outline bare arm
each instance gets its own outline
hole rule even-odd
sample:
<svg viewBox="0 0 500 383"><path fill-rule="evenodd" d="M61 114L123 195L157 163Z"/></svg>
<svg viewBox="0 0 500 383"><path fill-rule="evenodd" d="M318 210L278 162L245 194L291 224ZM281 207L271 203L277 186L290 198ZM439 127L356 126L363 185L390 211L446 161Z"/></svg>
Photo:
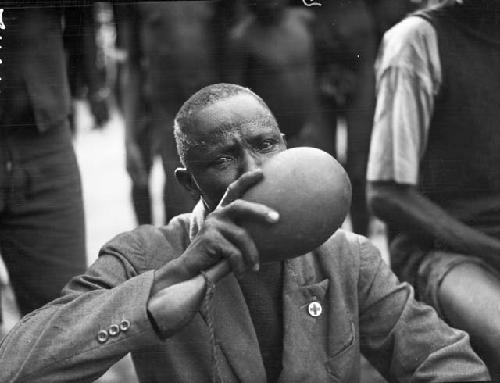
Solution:
<svg viewBox="0 0 500 383"><path fill-rule="evenodd" d="M478 231L460 222L420 193L415 186L399 184L391 181L378 182L368 182L368 203L374 214L392 226L416 236L430 240L439 245L463 254L473 254L496 265L500 260L500 241Z"/></svg>

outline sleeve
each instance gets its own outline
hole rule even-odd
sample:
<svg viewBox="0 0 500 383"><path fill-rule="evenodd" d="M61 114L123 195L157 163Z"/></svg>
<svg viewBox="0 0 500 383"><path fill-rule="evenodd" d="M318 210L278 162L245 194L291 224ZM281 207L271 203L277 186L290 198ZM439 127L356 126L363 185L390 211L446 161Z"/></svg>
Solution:
<svg viewBox="0 0 500 383"><path fill-rule="evenodd" d="M0 382L92 382L127 353L143 347L161 342L151 324L147 314L147 304L153 281L153 270L140 272L145 263L144 256L146 245L143 240L148 236L138 234L138 229L118 236L103 247L99 257L86 273L71 280L64 289L61 297L27 315L9 332L0 345Z"/></svg>
<svg viewBox="0 0 500 383"><path fill-rule="evenodd" d="M432 26L426 21L418 17L409 17L387 32L380 48L376 64L377 100L374 117L367 176L368 181L394 181L398 183L415 185L418 181L419 162L425 150L430 122L434 106L434 100L439 90L441 79L441 72L436 33Z"/></svg>
<svg viewBox="0 0 500 383"><path fill-rule="evenodd" d="M360 245L359 293L360 307L359 319L361 351L388 381L413 382L485 381L489 379L488 370L484 364L471 348L468 335L464 332L450 327L440 319L431 307L415 301L412 287L406 283L400 283L382 259L377 249L367 240L363 240Z"/></svg>

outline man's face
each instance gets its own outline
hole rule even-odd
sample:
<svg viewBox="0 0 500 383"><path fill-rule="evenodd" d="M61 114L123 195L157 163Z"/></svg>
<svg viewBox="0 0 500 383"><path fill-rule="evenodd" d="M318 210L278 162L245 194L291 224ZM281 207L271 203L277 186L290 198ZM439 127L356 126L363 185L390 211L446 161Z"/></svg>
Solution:
<svg viewBox="0 0 500 383"><path fill-rule="evenodd" d="M244 173L261 167L263 163L276 154L286 149L284 140L279 130L275 124L271 124L268 111L252 96L244 93L217 102L203 109L194 116L192 125L188 129L188 136L196 143L188 151L185 158L186 166L191 179L191 184L200 194L209 210L215 209L229 185Z"/></svg>

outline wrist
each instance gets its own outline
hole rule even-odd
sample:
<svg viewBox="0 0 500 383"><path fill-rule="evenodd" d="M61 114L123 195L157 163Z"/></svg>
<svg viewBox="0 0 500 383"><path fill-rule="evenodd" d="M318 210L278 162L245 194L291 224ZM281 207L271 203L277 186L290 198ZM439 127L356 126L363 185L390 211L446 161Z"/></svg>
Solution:
<svg viewBox="0 0 500 383"><path fill-rule="evenodd" d="M153 313L154 309L154 305L149 302L147 308L147 315L153 329L157 335L161 340L166 340L168 334L164 334L161 330Z"/></svg>
<svg viewBox="0 0 500 383"><path fill-rule="evenodd" d="M186 265L179 257L169 262L159 269L154 271L154 276L153 285L151 289L150 297L154 296L161 291L175 284L186 280L192 278L195 274L189 271Z"/></svg>
<svg viewBox="0 0 500 383"><path fill-rule="evenodd" d="M194 315L198 312L204 296L206 288L206 282L202 275L197 276L172 285L157 292L150 296L147 306L147 310L150 321L159 338L163 340L173 335L190 322Z"/></svg>

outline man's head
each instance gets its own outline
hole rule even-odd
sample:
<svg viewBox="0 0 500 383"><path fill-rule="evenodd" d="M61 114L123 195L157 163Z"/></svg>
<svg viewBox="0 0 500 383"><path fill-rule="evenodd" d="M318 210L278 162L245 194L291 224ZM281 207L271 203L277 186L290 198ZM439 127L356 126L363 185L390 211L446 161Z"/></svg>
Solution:
<svg viewBox="0 0 500 383"><path fill-rule="evenodd" d="M193 194L201 196L209 210L213 210L218 204L229 184L248 171L260 167L267 159L286 148L285 143L277 124L276 120L263 100L249 89L234 84L214 84L202 89L189 98L180 109L174 121L174 130L179 156L184 167L175 172L180 183Z"/></svg>

